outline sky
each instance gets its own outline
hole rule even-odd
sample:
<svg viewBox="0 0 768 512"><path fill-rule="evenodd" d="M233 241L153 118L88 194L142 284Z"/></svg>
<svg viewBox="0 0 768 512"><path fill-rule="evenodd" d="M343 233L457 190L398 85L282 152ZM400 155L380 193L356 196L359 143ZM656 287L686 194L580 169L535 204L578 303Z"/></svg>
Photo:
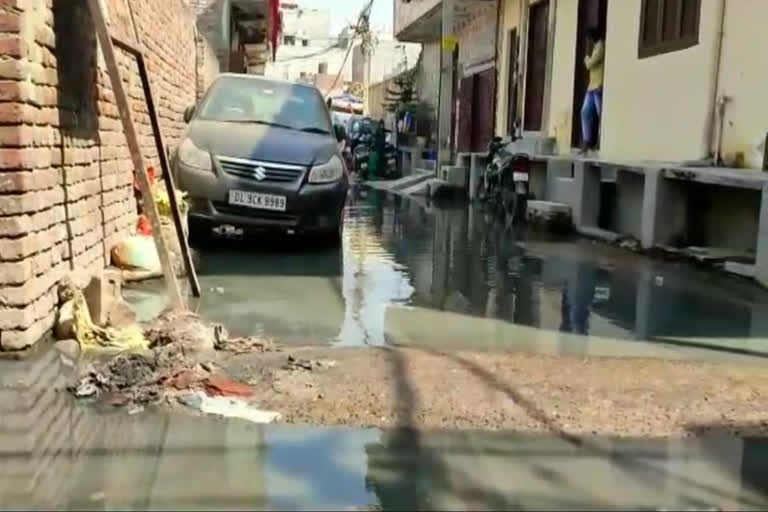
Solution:
<svg viewBox="0 0 768 512"><path fill-rule="evenodd" d="M299 5L314 8L328 8L331 10L332 26L332 33L337 34L345 26L355 22L359 13L368 0L299 0ZM393 8L394 2L391 0L374 0L371 17L371 25L374 30L391 33L393 20Z"/></svg>

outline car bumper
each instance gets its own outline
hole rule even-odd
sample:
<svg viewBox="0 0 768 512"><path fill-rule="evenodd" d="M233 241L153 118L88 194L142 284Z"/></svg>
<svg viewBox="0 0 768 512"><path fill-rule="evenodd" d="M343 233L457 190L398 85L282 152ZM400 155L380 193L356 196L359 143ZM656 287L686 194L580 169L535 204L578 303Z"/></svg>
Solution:
<svg viewBox="0 0 768 512"><path fill-rule="evenodd" d="M346 176L334 183L322 184L297 183L278 186L259 184L248 181L233 179L220 172L216 173L187 168L177 162L175 167L179 188L187 193L190 208L189 213L190 221L206 223L214 227L218 225L230 225L250 230L313 233L330 232L338 229L348 189L348 181ZM229 190L237 190L286 196L287 205L286 211L274 211L234 205L229 204Z"/></svg>

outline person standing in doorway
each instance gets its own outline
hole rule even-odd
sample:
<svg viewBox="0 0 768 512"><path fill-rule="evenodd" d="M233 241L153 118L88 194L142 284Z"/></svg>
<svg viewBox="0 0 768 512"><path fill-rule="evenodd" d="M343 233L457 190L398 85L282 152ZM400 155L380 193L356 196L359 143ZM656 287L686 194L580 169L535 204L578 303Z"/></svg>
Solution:
<svg viewBox="0 0 768 512"><path fill-rule="evenodd" d="M589 82L581 110L582 132L582 153L596 148L602 111L604 64L604 55L605 49L603 37L601 31L594 26L587 30L587 54L583 62L589 74Z"/></svg>

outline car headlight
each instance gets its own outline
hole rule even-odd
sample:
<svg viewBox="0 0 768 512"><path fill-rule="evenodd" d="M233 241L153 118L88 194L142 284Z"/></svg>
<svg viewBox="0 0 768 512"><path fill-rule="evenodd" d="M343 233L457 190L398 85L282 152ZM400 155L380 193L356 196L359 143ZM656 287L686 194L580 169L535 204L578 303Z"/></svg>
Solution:
<svg viewBox="0 0 768 512"><path fill-rule="evenodd" d="M212 171L212 164L211 155L206 151L202 150L195 145L190 138L186 138L179 148L178 156L181 163L187 166L207 171Z"/></svg>
<svg viewBox="0 0 768 512"><path fill-rule="evenodd" d="M344 171L343 163L337 155L333 155L327 163L313 167L308 178L309 183L327 183L336 181L342 178Z"/></svg>

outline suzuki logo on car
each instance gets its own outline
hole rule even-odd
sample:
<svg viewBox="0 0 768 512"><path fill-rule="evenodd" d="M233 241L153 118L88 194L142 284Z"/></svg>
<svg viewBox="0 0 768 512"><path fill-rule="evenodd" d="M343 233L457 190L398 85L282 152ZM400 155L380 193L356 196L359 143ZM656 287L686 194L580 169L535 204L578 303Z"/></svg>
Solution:
<svg viewBox="0 0 768 512"><path fill-rule="evenodd" d="M254 171L255 178L260 181L264 180L267 176L267 173L265 168L260 166L255 168Z"/></svg>

